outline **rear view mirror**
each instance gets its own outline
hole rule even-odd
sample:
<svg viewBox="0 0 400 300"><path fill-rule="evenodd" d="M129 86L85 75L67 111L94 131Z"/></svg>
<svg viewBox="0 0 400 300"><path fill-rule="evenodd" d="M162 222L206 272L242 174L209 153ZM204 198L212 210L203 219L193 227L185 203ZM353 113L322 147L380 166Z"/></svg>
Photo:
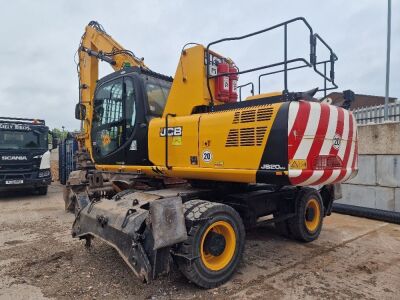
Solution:
<svg viewBox="0 0 400 300"><path fill-rule="evenodd" d="M86 109L85 105L84 105L80 103L78 103L77 105L76 103L75 112L75 118L78 120L84 120L86 116Z"/></svg>

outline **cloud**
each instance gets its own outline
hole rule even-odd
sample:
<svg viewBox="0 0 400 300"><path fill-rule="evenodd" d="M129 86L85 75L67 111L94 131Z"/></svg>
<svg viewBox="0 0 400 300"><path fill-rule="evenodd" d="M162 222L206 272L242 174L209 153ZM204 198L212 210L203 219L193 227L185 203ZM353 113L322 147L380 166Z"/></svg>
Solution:
<svg viewBox="0 0 400 300"><path fill-rule="evenodd" d="M349 88L360 94L384 95L386 42L386 1L348 1L342 0L320 1L316 0L298 1L160 1L71 1L63 0L19 1L8 2L0 12L1 59L0 70L0 116L43 117L51 127L59 127L63 125L70 130L79 128L79 122L74 119L74 106L78 99L77 76L73 57L86 24L93 19L99 21L116 40L139 56L145 57L145 61L153 70L170 75L174 74L180 50L185 43L193 41L206 44L210 41L229 36L236 36L264 28L297 16L305 16L315 30L331 44L339 58L336 70L336 77L342 91ZM228 54L244 65L249 65L271 61L281 56L281 36L272 34L251 44L235 44L224 49ZM400 2L393 0L392 22L391 96L400 97L400 56ZM322 84L313 77L305 76L299 73L290 77L293 88L305 90ZM306 45L300 31L293 29L288 37L292 40L289 51L295 56ZM282 76L263 79L263 89L282 89ZM112 68L101 66L102 76L110 72ZM242 75L242 84L249 78Z"/></svg>

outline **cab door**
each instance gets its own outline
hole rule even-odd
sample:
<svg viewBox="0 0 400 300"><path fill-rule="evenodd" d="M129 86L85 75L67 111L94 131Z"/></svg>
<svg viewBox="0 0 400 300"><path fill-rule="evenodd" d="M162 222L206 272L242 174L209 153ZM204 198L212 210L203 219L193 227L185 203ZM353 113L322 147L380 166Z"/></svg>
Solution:
<svg viewBox="0 0 400 300"><path fill-rule="evenodd" d="M147 144L147 121L145 117L142 92L139 78L134 74L125 76L121 76L100 84L96 90L94 102L93 119L93 123L91 132L93 156L95 160L96 164L121 165L144 165L148 164Z"/></svg>

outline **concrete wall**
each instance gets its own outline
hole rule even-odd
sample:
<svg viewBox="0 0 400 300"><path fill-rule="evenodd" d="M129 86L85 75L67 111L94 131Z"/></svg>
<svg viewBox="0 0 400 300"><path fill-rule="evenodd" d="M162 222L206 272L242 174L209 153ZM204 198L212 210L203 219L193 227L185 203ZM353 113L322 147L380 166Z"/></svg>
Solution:
<svg viewBox="0 0 400 300"><path fill-rule="evenodd" d="M359 139L359 171L357 176L351 180L343 184L343 198L336 202L359 206L400 212L400 123L386 123L360 126L358 127Z"/></svg>
<svg viewBox="0 0 400 300"><path fill-rule="evenodd" d="M400 154L400 122L389 122L391 123L378 124L360 125L358 126L359 142L359 154Z"/></svg>

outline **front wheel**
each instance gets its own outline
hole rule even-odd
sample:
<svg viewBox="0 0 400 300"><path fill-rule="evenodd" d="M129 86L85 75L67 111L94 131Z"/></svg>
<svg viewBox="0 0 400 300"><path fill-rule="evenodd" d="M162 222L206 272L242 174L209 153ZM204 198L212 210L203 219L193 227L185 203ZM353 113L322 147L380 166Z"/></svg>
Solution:
<svg viewBox="0 0 400 300"><path fill-rule="evenodd" d="M187 222L191 224L188 230L188 239L178 246L178 251L179 255L175 256L179 268L185 277L199 286L205 288L213 288L227 281L236 269L241 259L244 250L245 238L245 233L242 221L238 213L232 208L227 205L199 200L191 200L184 204L185 217Z"/></svg>

